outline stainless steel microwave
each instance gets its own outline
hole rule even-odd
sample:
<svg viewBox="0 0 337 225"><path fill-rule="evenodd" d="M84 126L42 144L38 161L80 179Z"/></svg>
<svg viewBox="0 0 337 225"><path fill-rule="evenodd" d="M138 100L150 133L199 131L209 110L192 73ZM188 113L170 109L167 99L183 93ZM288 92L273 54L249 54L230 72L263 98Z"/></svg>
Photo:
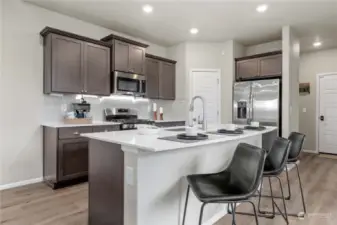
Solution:
<svg viewBox="0 0 337 225"><path fill-rule="evenodd" d="M115 71L112 79L113 83L112 85L114 94L130 95L141 96L145 96L146 94L146 81L145 76L136 74L127 73L123 72Z"/></svg>

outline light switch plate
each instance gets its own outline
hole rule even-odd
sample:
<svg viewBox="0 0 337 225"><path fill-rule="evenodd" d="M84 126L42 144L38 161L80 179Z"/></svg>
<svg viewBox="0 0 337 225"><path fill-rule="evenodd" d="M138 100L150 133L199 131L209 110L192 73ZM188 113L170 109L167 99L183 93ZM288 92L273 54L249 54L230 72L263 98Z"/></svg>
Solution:
<svg viewBox="0 0 337 225"><path fill-rule="evenodd" d="M304 113L308 110L305 108L303 108L302 111Z"/></svg>
<svg viewBox="0 0 337 225"><path fill-rule="evenodd" d="M129 185L133 186L134 184L134 169L131 167L126 167L126 172L125 177L127 185Z"/></svg>

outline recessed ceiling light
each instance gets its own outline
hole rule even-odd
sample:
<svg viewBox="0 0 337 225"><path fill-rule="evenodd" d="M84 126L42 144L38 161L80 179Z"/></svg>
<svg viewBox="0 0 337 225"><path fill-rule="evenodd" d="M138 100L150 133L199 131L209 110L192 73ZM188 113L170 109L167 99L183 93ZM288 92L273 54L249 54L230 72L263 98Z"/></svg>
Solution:
<svg viewBox="0 0 337 225"><path fill-rule="evenodd" d="M313 46L315 47L319 47L323 44L321 43L323 42L317 41L313 43Z"/></svg>
<svg viewBox="0 0 337 225"><path fill-rule="evenodd" d="M261 13L265 12L268 8L268 5L266 4L260 4L262 5L258 5L256 9L257 12Z"/></svg>
<svg viewBox="0 0 337 225"><path fill-rule="evenodd" d="M191 28L190 31L191 34L196 34L200 31L196 28Z"/></svg>
<svg viewBox="0 0 337 225"><path fill-rule="evenodd" d="M146 13L151 13L153 11L153 7L150 5L144 5L143 7L143 11Z"/></svg>

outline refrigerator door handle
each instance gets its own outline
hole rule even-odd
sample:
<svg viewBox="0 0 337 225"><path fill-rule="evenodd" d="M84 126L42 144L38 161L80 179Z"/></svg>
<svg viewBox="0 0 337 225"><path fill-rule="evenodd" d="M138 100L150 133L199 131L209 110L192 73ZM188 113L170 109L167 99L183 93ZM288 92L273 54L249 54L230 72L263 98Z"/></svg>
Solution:
<svg viewBox="0 0 337 225"><path fill-rule="evenodd" d="M252 91L251 104L251 110L252 108L251 113L251 121L254 121L254 94Z"/></svg>

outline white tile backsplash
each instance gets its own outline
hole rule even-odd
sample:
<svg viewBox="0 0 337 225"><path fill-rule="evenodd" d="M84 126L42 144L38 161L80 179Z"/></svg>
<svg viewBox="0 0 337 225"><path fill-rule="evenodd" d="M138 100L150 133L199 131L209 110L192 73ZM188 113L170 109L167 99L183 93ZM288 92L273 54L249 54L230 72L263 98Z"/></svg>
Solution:
<svg viewBox="0 0 337 225"><path fill-rule="evenodd" d="M88 96L84 96L84 98L87 102L91 104L91 114L94 120L99 121L103 120L103 108L111 108L115 107L120 108L128 108L137 109L139 118L144 119L152 119L152 114L151 109L153 101L157 103L157 108L159 111L159 107L163 107L164 111L164 120L185 120L186 116L186 106L185 101L181 101L151 100L140 98L134 98L130 96L112 96L106 97ZM62 120L63 116L65 110L71 109L71 104L76 102L80 102L80 95L44 95L44 100L42 116L43 114L43 122L57 122Z"/></svg>

